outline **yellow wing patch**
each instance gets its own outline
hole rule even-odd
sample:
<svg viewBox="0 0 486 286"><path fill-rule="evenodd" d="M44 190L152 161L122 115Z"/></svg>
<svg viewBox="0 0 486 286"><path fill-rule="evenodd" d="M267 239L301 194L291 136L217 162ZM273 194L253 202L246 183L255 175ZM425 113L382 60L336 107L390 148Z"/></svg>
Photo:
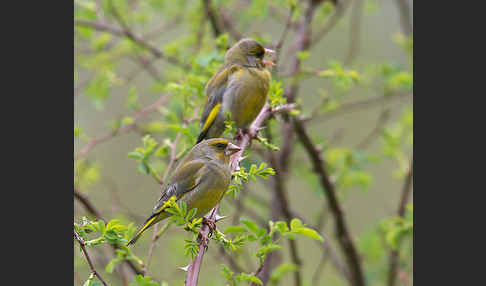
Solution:
<svg viewBox="0 0 486 286"><path fill-rule="evenodd" d="M208 116L202 130L202 132L205 132L211 125L214 120L218 114L221 107L221 103L219 103L215 105Z"/></svg>

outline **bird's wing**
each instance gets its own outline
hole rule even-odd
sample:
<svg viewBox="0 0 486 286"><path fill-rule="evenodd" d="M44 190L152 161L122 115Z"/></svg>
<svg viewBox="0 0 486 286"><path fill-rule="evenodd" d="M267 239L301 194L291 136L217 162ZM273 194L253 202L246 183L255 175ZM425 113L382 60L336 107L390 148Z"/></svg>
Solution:
<svg viewBox="0 0 486 286"><path fill-rule="evenodd" d="M134 244L144 231L145 231L157 221L157 217L162 213L167 206L164 203L169 200L174 195L178 201L181 198L187 193L196 188L204 178L202 175L207 168L202 160L194 160L186 163L176 169L175 174L171 179L171 183L167 186L164 192L154 208L152 215L145 220L144 224L139 229L134 237L127 245Z"/></svg>
<svg viewBox="0 0 486 286"><path fill-rule="evenodd" d="M205 165L203 161L199 160L195 160L184 163L182 166L178 167L174 175L171 179L171 183L167 186L164 192L159 200L155 206L152 216L156 216L160 214L165 208L164 203L168 201L171 197L175 196L177 201L181 198L187 193L191 191L197 187L201 182L203 178L202 175L207 167Z"/></svg>
<svg viewBox="0 0 486 286"><path fill-rule="evenodd" d="M204 109L201 119L202 130L198 138L197 143L201 142L205 137L209 129L213 123L220 111L223 99L223 96L227 89L230 76L241 68L239 65L232 65L227 68L223 68L221 71L214 75L211 79L206 85L207 100Z"/></svg>

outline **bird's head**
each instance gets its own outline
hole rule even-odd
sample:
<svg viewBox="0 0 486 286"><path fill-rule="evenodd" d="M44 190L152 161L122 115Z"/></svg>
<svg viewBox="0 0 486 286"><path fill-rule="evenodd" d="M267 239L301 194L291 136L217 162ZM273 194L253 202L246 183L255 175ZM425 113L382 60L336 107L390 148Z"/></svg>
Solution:
<svg viewBox="0 0 486 286"><path fill-rule="evenodd" d="M228 164L230 159L231 155L241 150L241 148L235 145L228 140L223 138L211 138L213 139L204 140L195 146L194 148L198 149L199 153L212 160L217 160Z"/></svg>
<svg viewBox="0 0 486 286"><path fill-rule="evenodd" d="M269 49L264 48L260 43L253 39L249 38L244 38L239 41L232 47L226 52L225 58L225 62L231 64L239 64L252 67L263 68L266 66L271 66L275 65L272 61L264 59L265 55L272 54L275 52Z"/></svg>

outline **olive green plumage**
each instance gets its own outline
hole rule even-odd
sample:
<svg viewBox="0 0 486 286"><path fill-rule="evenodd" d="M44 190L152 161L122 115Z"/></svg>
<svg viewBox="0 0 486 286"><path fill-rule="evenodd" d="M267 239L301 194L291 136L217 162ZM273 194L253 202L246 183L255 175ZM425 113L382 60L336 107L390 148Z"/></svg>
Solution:
<svg viewBox="0 0 486 286"><path fill-rule="evenodd" d="M206 102L201 119L201 124L202 130L198 138L197 143L201 142L204 139L218 137L223 133L225 128L226 112L231 113L231 120L235 122L236 128L245 129L251 124L265 104L271 79L271 75L265 65L274 65L271 61L262 60L265 54L272 51L264 48L262 45L253 39L246 38L241 40L226 52L224 64L220 69L209 81L206 85Z"/></svg>
<svg viewBox="0 0 486 286"><path fill-rule="evenodd" d="M214 138L202 142L194 146L184 157L175 170L161 197L155 206L152 214L139 229L134 237L127 245L134 244L145 231L156 223L170 216L169 212L165 212L164 202L168 201L172 196L176 196L177 201L181 199L186 202L188 210L197 208L196 217L201 217L207 213L220 202L230 183L231 177L231 171L229 165L229 159L232 154L240 150L240 148L231 143L227 139L219 138Z"/></svg>

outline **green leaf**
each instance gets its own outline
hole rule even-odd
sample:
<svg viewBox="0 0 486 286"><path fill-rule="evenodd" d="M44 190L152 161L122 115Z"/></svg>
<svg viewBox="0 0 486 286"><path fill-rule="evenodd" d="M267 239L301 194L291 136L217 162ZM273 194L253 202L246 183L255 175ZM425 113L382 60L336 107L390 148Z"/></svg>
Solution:
<svg viewBox="0 0 486 286"><path fill-rule="evenodd" d="M302 222L299 219L295 218L293 219L292 219L290 223L290 228L292 232L295 229L299 228L303 226Z"/></svg>
<svg viewBox="0 0 486 286"><path fill-rule="evenodd" d="M300 234L316 240L323 241L323 238L314 230L310 228L305 227L299 219L295 218L293 219L292 219L290 224L291 232L296 234Z"/></svg>
<svg viewBox="0 0 486 286"><path fill-rule="evenodd" d="M233 274L234 274L229 268L229 267L224 264L221 264L222 269L221 272L222 276L226 278L227 280L231 281L233 278Z"/></svg>
<svg viewBox="0 0 486 286"><path fill-rule="evenodd" d="M135 152L132 152L128 153L128 157L131 158L142 160L144 156L139 152L133 151Z"/></svg>
<svg viewBox="0 0 486 286"><path fill-rule="evenodd" d="M323 238L314 230L310 228L305 227L302 227L292 230L293 233L300 234L319 241L323 242Z"/></svg>
<svg viewBox="0 0 486 286"><path fill-rule="evenodd" d="M111 229L118 224L119 224L120 220L116 219L112 219L114 220L109 221L107 225L106 224L106 229L107 231Z"/></svg>
<svg viewBox="0 0 486 286"><path fill-rule="evenodd" d="M241 226L228 226L230 227L226 228L224 232L227 233L242 233L247 232L247 229Z"/></svg>
<svg viewBox="0 0 486 286"><path fill-rule="evenodd" d="M242 219L240 219L240 222L244 224L251 232L257 235L257 237L259 237L263 236L266 232L266 230L262 228L258 227L256 223L248 220Z"/></svg>
<svg viewBox="0 0 486 286"><path fill-rule="evenodd" d="M112 259L107 265L106 264L105 271L109 273L113 273L115 266L122 261L122 260L118 258L116 258Z"/></svg>
<svg viewBox="0 0 486 286"><path fill-rule="evenodd" d="M103 220L99 220L94 223L93 224L100 233L103 234L105 233L105 224Z"/></svg>
<svg viewBox="0 0 486 286"><path fill-rule="evenodd" d="M263 285L262 281L254 275L251 274L241 273L236 276L238 280L242 280L244 281L251 282L255 283L259 285Z"/></svg>
<svg viewBox="0 0 486 286"><path fill-rule="evenodd" d="M190 221L196 214L197 210L197 208L192 208L194 209L191 209L188 213L186 217L186 220Z"/></svg>

